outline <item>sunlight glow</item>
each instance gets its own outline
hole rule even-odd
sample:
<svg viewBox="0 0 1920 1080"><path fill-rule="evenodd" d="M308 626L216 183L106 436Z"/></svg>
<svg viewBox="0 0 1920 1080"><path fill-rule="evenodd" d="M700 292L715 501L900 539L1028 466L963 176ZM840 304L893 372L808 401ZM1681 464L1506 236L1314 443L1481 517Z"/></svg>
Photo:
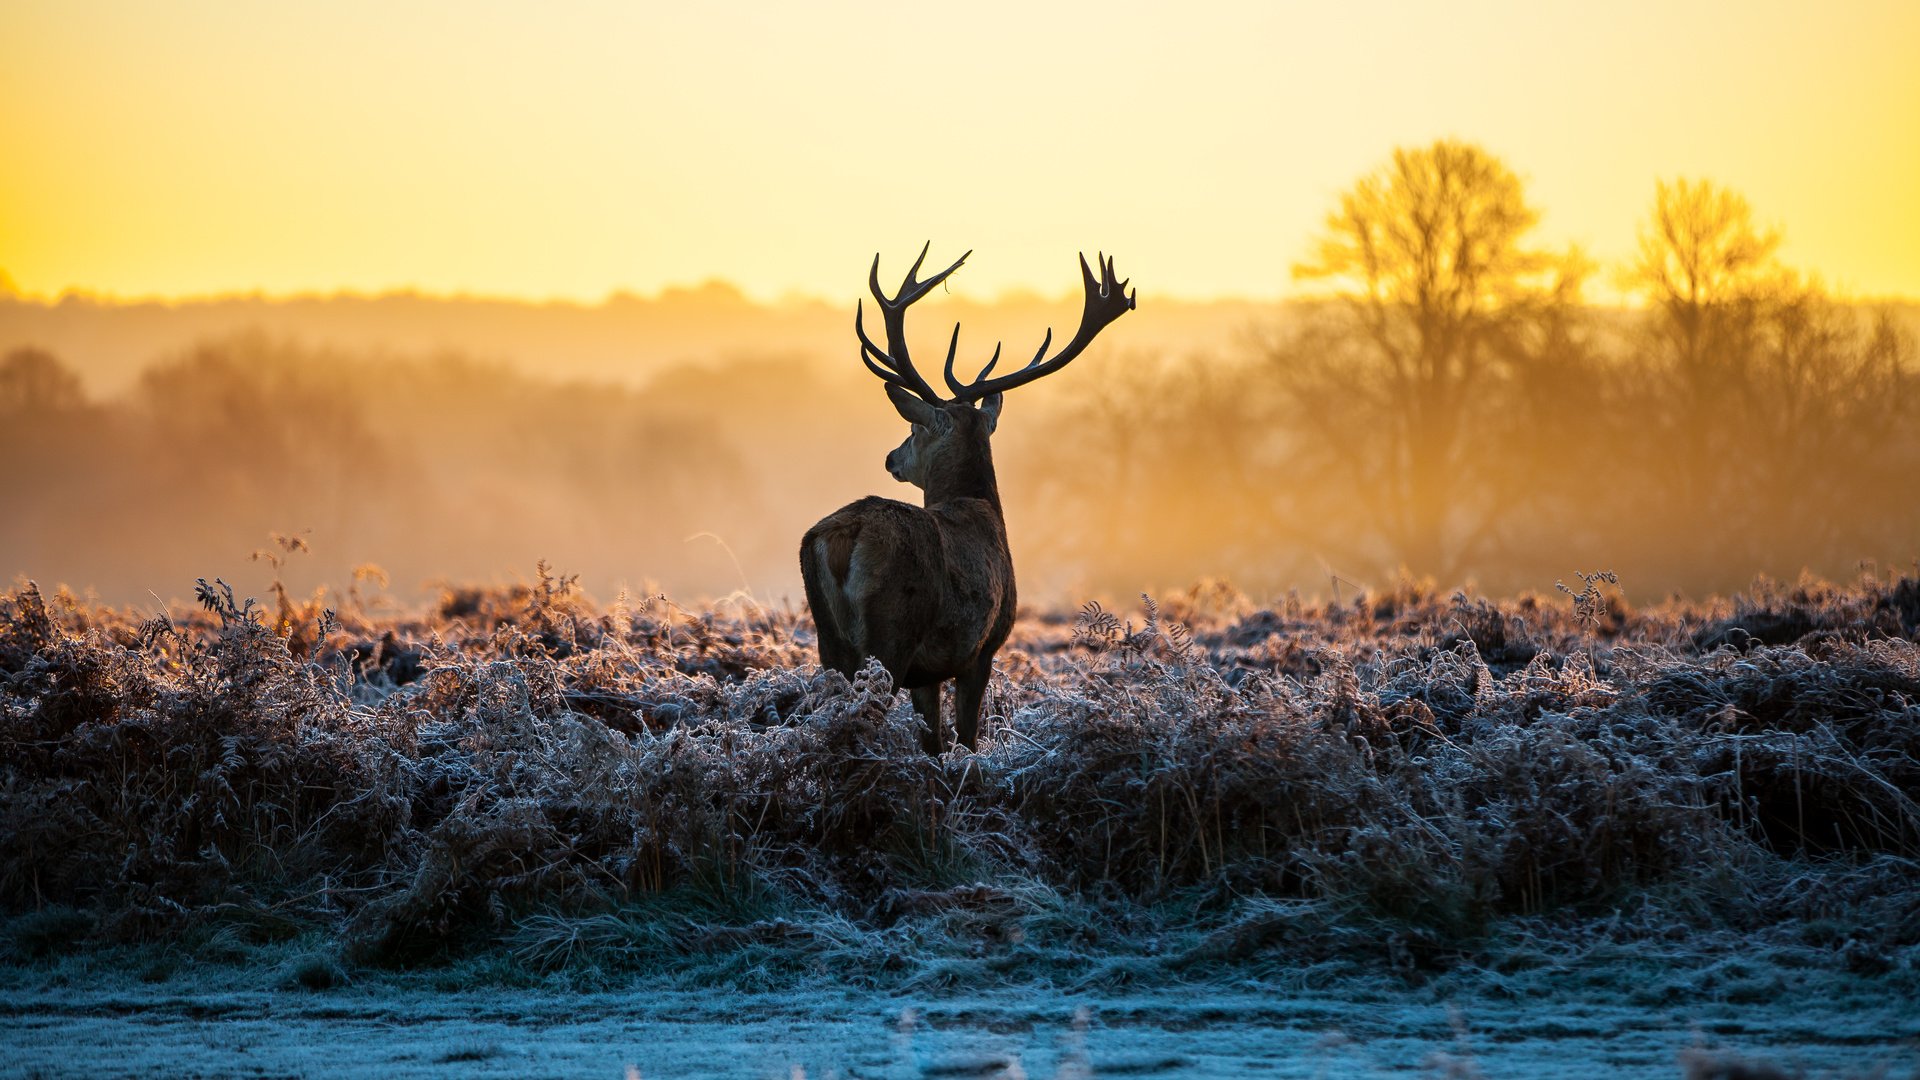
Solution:
<svg viewBox="0 0 1920 1080"><path fill-rule="evenodd" d="M1457 135L1504 157L1527 183L1547 243L1579 243L1600 261L1628 258L1658 177L1703 176L1735 187L1787 235L1783 257L1856 294L1920 294L1920 102L1920 5L1900 2L1355 5L1220 2L1177 14L1158 4L776 5L341 3L315 5L5 0L0 26L0 266L26 293L49 295L73 287L123 295L395 289L586 299L724 277L761 300L795 293L850 299L874 250L972 247L983 253L954 288L970 295L1074 288L1073 250L1120 251L1151 294L1278 296L1336 194L1399 146Z"/></svg>

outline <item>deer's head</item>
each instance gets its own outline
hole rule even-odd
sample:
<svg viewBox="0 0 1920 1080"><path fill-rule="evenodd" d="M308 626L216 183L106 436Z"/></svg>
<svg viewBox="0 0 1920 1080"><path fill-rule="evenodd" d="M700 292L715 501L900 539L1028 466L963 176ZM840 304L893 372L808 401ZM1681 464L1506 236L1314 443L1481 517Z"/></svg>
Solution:
<svg viewBox="0 0 1920 1080"><path fill-rule="evenodd" d="M954 372L960 326L954 326L943 374L952 397L943 399L917 371L908 353L904 327L906 309L962 266L970 251L945 270L922 282L916 276L929 250L925 246L894 297L886 296L878 283L879 257L875 258L869 279L870 290L882 312L888 346L882 350L864 331L863 305L857 308L855 329L861 343L863 363L882 380L897 411L912 427L906 440L886 457L887 470L894 478L932 492L944 479L985 465L990 461L988 440L996 428L1006 391L1057 371L1077 357L1101 330L1136 305L1135 296L1126 292L1126 280L1117 280L1112 258L1098 258L1101 274L1097 280L1082 254L1080 260L1086 300L1080 327L1072 339L1050 358L1051 328L1031 361L1020 369L995 378L990 376L1000 357L1000 346L973 380L962 384Z"/></svg>
<svg viewBox="0 0 1920 1080"><path fill-rule="evenodd" d="M891 384L886 391L900 415L910 423L910 435L886 457L886 469L895 479L928 490L930 477L967 467L987 452L988 441L996 427L1004 396L996 392L983 400L978 408L965 403L929 403Z"/></svg>

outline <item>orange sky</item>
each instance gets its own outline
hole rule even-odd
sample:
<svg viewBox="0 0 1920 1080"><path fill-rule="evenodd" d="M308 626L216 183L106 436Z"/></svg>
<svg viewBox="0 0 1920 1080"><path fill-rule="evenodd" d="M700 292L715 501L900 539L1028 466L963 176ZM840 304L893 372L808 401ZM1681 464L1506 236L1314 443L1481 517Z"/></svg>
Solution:
<svg viewBox="0 0 1920 1080"><path fill-rule="evenodd" d="M1603 262L1626 256L1658 176L1706 175L1745 192L1763 220L1787 228L1783 257L1858 295L1920 294L1920 3L1200 4L1178 14L1167 3L771 4L239 3L0 0L0 267L29 294L78 287L123 295L398 288L583 299L723 276L763 300L795 292L850 300L875 249L895 264L930 236L940 251L978 250L954 286L973 295L1074 288L1074 249L1115 251L1143 294L1279 296L1336 193L1401 145L1451 134L1481 142L1526 176L1549 242L1578 241Z"/></svg>

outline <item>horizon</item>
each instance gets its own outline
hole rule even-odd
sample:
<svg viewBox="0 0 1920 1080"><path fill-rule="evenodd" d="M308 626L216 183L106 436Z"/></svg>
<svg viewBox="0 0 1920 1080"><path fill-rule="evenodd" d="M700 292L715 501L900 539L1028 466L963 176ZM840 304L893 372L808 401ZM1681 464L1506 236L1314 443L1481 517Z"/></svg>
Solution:
<svg viewBox="0 0 1920 1080"><path fill-rule="evenodd" d="M684 301L697 303L704 297L722 298L724 302L778 311L851 306L845 298L790 291L770 298L754 295L727 278L716 277L689 283L669 283L648 292L617 288L595 297L537 296L465 291L439 291L404 285L366 291L348 287L277 292L257 288L186 294L119 294L72 286L51 294L0 287L0 301L52 307L67 303L87 303L110 307L180 307L241 302L280 304L349 301L371 302L402 300L455 304L466 303L593 310L624 303L667 304ZM1284 306L1340 302L1339 296L1303 290L1275 295L1236 293L1204 295L1157 293L1150 300L1184 306ZM992 307L1078 303L1078 289L1063 289L1050 293L1024 286L1010 286L992 294L976 293L955 286L942 300L960 306ZM1651 301L1627 290L1590 288L1580 305L1591 310L1644 311ZM1834 292L1836 301L1857 307L1920 306L1920 294L1867 294Z"/></svg>

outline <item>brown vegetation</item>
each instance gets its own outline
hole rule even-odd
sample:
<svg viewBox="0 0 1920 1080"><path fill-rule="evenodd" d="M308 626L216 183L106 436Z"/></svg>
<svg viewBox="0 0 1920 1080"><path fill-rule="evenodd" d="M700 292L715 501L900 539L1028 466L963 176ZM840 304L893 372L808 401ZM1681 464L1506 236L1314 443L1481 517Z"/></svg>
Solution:
<svg viewBox="0 0 1920 1080"><path fill-rule="evenodd" d="M314 927L345 931L359 962L410 962L505 938L536 964L752 947L782 963L853 949L866 971L909 974L946 940L1047 977L1094 977L1106 950L1135 951L1175 923L1205 931L1156 965L1250 964L1349 955L1416 967L1470 959L1516 917L1578 927L1594 916L1627 937L1733 929L1827 948L1833 965L1910 972L1920 941L1920 585L1913 580L1761 589L1734 607L1629 608L1597 580L1574 611L1532 598L1505 604L1408 588L1338 604L1258 608L1221 586L1181 595L1134 624L1097 609L1024 619L988 692L981 754L923 755L919 722L877 665L848 680L815 666L812 626L784 611L690 612L656 601L596 610L544 572L532 588L449 593L439 613L415 620L298 607L273 621L220 585L201 586L201 612L148 622L22 588L0 601L0 904L31 916L16 948L57 923L67 936L114 941L213 926L268 938Z"/></svg>

